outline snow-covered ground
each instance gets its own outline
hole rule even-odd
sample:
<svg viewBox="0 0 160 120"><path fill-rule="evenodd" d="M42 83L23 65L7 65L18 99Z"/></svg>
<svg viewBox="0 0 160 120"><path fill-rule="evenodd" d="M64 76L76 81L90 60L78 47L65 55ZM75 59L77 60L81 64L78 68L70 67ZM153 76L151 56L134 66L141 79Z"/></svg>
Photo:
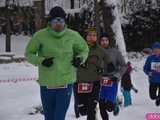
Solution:
<svg viewBox="0 0 160 120"><path fill-rule="evenodd" d="M0 120L43 120L43 116L39 114L33 115L28 115L28 113L32 111L33 107L40 105L41 101L40 103L39 87L35 80L31 80L33 81L27 81L15 82L9 81L9 83L0 82L0 113ZM148 92L148 83L147 78L142 71L141 65L142 66L144 61L143 60L141 61L135 61L133 62L136 67L136 71L134 71L132 75L135 86L138 88L139 92L138 94L132 94L133 96L133 106L126 108L122 107L119 116L115 117L114 117L111 112L111 120L145 120L145 116L147 113L154 112L159 112L160 110L159 108L155 107L154 102L153 102L149 99ZM31 78L37 78L37 68L36 68L31 65L27 63L13 63L11 64L6 64L0 65L0 80L16 79ZM66 120L75 120L73 107L74 101L72 96L71 104L67 114ZM85 120L85 117L83 117L78 120ZM101 120L100 117L99 120Z"/></svg>
<svg viewBox="0 0 160 120"><path fill-rule="evenodd" d="M28 63L25 62L23 63L22 63L0 64L0 120L43 120L43 116L40 114L32 115L28 115L28 113L32 111L33 107L34 107L41 104L39 91L39 87L35 80L38 77L37 68L33 66ZM154 102L149 99L148 90L148 83L147 76L143 74L142 68L145 58L143 59L137 59L131 60L136 71L134 71L132 75L133 81L133 82L138 89L139 90L138 94L132 93L133 99L133 106L126 108L122 107L119 116L116 117L112 115L112 112L110 115L111 120L145 120L145 117L147 113L156 112L160 112L160 108L156 107L155 106ZM28 41L28 37L18 36L20 37L14 37L13 40L12 50L17 54L15 55L23 55L25 47ZM74 111L73 106L74 102L73 97L72 98L69 109L67 113L67 115L66 120L77 120L74 116ZM4 36L0 36L0 53L4 52ZM78 120L85 120L85 117L82 117ZM101 120L99 116L98 120Z"/></svg>

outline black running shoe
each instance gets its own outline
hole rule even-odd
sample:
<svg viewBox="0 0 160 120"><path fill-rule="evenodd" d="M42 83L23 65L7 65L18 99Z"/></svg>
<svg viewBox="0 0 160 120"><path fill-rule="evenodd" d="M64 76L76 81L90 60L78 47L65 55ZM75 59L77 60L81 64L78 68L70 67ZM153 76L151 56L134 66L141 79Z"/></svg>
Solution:
<svg viewBox="0 0 160 120"><path fill-rule="evenodd" d="M157 98L155 102L156 106L160 106L160 98L159 98L158 99Z"/></svg>

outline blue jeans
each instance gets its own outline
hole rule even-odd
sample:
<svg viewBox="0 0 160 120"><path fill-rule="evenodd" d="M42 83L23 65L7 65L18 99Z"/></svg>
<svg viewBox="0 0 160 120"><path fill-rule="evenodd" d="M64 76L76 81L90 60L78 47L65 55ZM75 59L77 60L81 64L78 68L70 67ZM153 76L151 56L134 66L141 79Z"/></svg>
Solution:
<svg viewBox="0 0 160 120"><path fill-rule="evenodd" d="M124 107L128 107L126 106L132 105L132 100L130 91L126 90L123 91L124 101Z"/></svg>
<svg viewBox="0 0 160 120"><path fill-rule="evenodd" d="M44 114L45 120L65 120L66 113L70 103L70 101L72 90L72 85L68 85L68 87L67 88L55 89L47 89L47 87L41 86L40 88L41 98Z"/></svg>

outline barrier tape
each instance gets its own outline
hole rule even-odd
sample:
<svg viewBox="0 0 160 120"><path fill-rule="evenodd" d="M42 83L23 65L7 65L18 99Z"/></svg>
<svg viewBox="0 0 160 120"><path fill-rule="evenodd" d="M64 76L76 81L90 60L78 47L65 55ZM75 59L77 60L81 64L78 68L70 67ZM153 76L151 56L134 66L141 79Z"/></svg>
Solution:
<svg viewBox="0 0 160 120"><path fill-rule="evenodd" d="M0 80L0 83L13 83L24 82L31 81L35 81L39 78L33 77L35 78L20 78L10 79L4 80Z"/></svg>

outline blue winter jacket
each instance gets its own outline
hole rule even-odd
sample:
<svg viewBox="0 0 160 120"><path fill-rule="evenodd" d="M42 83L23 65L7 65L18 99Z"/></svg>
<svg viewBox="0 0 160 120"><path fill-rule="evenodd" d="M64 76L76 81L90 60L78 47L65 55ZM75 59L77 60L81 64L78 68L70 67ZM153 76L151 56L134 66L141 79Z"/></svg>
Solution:
<svg viewBox="0 0 160 120"><path fill-rule="evenodd" d="M151 83L159 83L160 85L160 54L159 56L155 55L152 55L148 57L144 66L144 71L149 77Z"/></svg>

